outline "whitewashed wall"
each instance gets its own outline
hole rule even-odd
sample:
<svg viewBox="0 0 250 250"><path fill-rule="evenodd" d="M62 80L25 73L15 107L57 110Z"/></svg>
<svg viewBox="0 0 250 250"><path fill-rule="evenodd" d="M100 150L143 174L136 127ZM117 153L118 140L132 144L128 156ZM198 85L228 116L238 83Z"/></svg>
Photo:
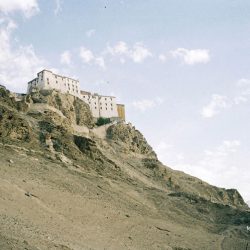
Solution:
<svg viewBox="0 0 250 250"><path fill-rule="evenodd" d="M112 96L102 96L97 94L93 94L89 92L80 91L80 86L79 81L74 79L55 74L51 71L47 70L43 70L37 74L37 78L34 79L28 83L28 93L31 91L32 87L36 87L40 89L55 89L63 93L68 93L78 97L88 104L92 113L93 117L97 118L102 117L107 118L118 117L118 113L117 109L116 98Z"/></svg>
<svg viewBox="0 0 250 250"><path fill-rule="evenodd" d="M114 117L118 117L117 106L116 102L116 98L111 96L101 96L96 94L92 94L91 93L87 94L84 94L82 95L82 99L89 105L93 115L96 118L100 117L109 118Z"/></svg>
<svg viewBox="0 0 250 250"><path fill-rule="evenodd" d="M99 101L100 113L100 117L105 117L109 118L114 117L118 117L118 115L116 103L116 99L115 97L107 96L99 96Z"/></svg>
<svg viewBox="0 0 250 250"><path fill-rule="evenodd" d="M68 93L75 96L80 97L80 86L79 81L74 79L55 74L52 72L48 70L43 70L37 74L37 78L36 78L28 83L28 91L29 93L32 87L37 87L40 89L55 89L60 91L63 93Z"/></svg>
<svg viewBox="0 0 250 250"><path fill-rule="evenodd" d="M87 95L82 95L82 100L88 104L92 113L93 117L97 118L100 117L99 108L99 96L95 94L85 94Z"/></svg>

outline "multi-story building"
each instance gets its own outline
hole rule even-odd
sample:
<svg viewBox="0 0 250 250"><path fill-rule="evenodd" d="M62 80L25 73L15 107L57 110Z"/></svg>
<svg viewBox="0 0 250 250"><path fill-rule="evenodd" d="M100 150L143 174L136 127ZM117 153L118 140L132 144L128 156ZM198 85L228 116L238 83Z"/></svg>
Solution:
<svg viewBox="0 0 250 250"><path fill-rule="evenodd" d="M99 95L95 93L91 93L86 91L81 91L79 81L74 79L56 74L49 70L43 70L37 74L37 77L28 83L28 88L27 92L30 93L34 89L54 89L59 91L63 93L67 93L75 96L81 99L89 105L91 111L94 118L100 118L98 117L119 119L125 121L125 106L121 104L116 104L116 97L112 96L105 96Z"/></svg>
<svg viewBox="0 0 250 250"><path fill-rule="evenodd" d="M118 114L117 106L116 102L116 98L112 96L105 96L99 95L95 93L93 94L89 92L83 91L81 91L81 98L88 104L89 104L91 110L94 117L97 118L101 117L110 118L119 117Z"/></svg>
<svg viewBox="0 0 250 250"><path fill-rule="evenodd" d="M30 93L34 88L41 89L55 89L63 93L68 93L75 96L80 97L80 86L79 81L74 79L56 74L49 70L44 70L38 73L37 72L37 77L28 83L28 88L27 92Z"/></svg>

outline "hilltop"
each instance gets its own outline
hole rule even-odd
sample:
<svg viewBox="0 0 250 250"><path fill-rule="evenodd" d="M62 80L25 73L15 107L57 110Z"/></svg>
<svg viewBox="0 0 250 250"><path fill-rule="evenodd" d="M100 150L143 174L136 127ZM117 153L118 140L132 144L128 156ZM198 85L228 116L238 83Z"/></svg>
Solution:
<svg viewBox="0 0 250 250"><path fill-rule="evenodd" d="M199 249L246 249L250 242L246 226L250 224L250 209L236 189L217 188L199 179L164 165L157 159L157 155L141 133L133 125L122 122L97 127L92 116L89 106L77 97L52 90L43 90L26 95L21 101L16 101L9 91L0 86L0 176L1 180L0 191L0 249L65 249L170 249L176 250Z"/></svg>

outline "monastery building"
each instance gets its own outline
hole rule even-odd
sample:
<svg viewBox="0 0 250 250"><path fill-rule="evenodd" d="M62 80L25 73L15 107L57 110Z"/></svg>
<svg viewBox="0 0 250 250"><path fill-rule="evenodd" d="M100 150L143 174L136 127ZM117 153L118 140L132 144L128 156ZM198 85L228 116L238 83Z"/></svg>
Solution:
<svg viewBox="0 0 250 250"><path fill-rule="evenodd" d="M122 104L116 104L116 97L112 96L105 96L80 90L80 85L79 80L74 79L56 74L49 70L45 70L37 73L37 77L28 83L28 88L27 92L29 93L36 89L54 89L59 91L65 94L70 94L79 98L89 105L90 109L92 113L93 117L98 118L102 117L105 118L110 118L114 120L119 119L125 121L125 106Z"/></svg>

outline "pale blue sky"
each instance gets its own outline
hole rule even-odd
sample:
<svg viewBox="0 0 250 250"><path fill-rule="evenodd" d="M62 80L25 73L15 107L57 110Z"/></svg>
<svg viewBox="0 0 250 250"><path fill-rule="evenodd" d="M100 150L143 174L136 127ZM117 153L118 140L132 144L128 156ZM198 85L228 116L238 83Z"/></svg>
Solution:
<svg viewBox="0 0 250 250"><path fill-rule="evenodd" d="M244 0L135 0L51 0L47 1L37 0L0 0L0 82L14 91L26 92L26 82L34 77L38 70L44 68L54 69L59 73L79 78L82 89L117 96L119 101L126 105L127 120L132 122L144 135L157 152L160 160L174 169L179 169L203 179L212 184L229 188L237 188L246 200L250 200L250 115L250 70L250 1Z"/></svg>

